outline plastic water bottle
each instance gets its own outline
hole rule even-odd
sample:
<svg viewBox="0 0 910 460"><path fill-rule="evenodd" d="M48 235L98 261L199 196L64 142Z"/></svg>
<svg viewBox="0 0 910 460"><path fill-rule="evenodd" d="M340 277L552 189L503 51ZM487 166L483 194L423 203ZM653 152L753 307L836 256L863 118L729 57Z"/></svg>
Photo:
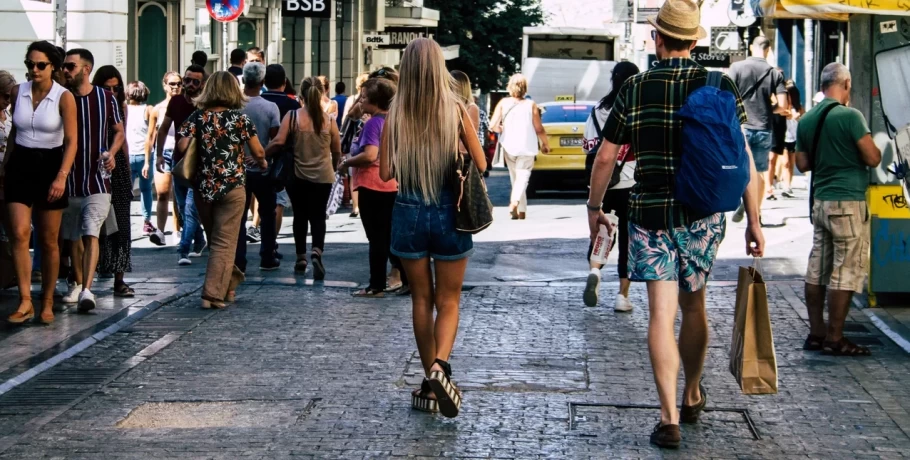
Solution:
<svg viewBox="0 0 910 460"><path fill-rule="evenodd" d="M602 265L606 263L616 231L619 219L613 211L605 216L610 221L612 229L609 231L605 225L600 225L600 229L594 243L590 259L592 263L596 263Z"/></svg>
<svg viewBox="0 0 910 460"><path fill-rule="evenodd" d="M112 155L107 150L102 148L100 152L99 165L99 169L102 179L110 179L113 173L107 169L106 164Z"/></svg>

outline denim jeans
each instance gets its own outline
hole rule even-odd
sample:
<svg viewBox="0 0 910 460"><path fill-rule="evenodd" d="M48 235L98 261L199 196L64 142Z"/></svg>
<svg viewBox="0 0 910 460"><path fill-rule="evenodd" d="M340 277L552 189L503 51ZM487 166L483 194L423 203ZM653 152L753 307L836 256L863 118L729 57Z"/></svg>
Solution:
<svg viewBox="0 0 910 460"><path fill-rule="evenodd" d="M238 243L237 243L234 263L242 272L246 273L247 259L247 235L246 222L253 195L257 198L258 205L258 212L260 217L261 233L260 259L274 258L276 247L277 232L276 227L276 192L274 184L268 175L261 172L248 172L246 176L246 201L239 229Z"/></svg>
<svg viewBox="0 0 910 460"><path fill-rule="evenodd" d="M178 245L178 253L182 255L188 254L192 248L193 242L200 243L205 241L204 234L195 202L193 189L184 186L173 180L173 188L177 202L179 212L182 218L184 225L180 241Z"/></svg>
<svg viewBox="0 0 910 460"><path fill-rule="evenodd" d="M755 130L747 128L745 130L746 138L749 144L753 157L757 172L765 172L769 170L769 154L773 146L772 131Z"/></svg>
<svg viewBox="0 0 910 460"><path fill-rule="evenodd" d="M143 216L145 221L150 221L152 210L152 192L153 176L155 168L154 165L150 165L148 172L148 178L142 177L142 170L145 165L145 157L142 155L130 155L131 183L135 181L138 176L139 180L139 185Z"/></svg>

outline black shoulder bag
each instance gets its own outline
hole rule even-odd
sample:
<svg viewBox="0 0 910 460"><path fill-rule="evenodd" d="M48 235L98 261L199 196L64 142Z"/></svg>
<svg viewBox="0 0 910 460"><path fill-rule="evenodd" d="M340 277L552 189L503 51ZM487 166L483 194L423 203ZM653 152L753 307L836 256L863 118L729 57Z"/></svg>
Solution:
<svg viewBox="0 0 910 460"><path fill-rule="evenodd" d="M476 234L490 226L493 222L493 207L488 195L486 186L480 172L474 163L470 153L464 154L456 148L453 169L452 183L454 190L454 194L457 198L456 207L456 231L464 233ZM466 136L472 134L463 130L463 124L460 129Z"/></svg>
<svg viewBox="0 0 910 460"><path fill-rule="evenodd" d="M815 178L817 173L816 169L817 165L817 151L821 136L824 123L830 111L841 104L836 103L822 109L814 136L813 142L808 151L809 161L812 166L809 188L809 203L810 223L812 219L814 204L814 186Z"/></svg>
<svg viewBox="0 0 910 460"><path fill-rule="evenodd" d="M602 128L599 123L596 114L597 107L596 106L592 108L591 115L595 128L597 136L597 141L592 151L587 154L596 156L603 142L602 132ZM621 180L621 173L625 165L628 158L628 154L617 166L619 167L614 167L608 187L610 189L617 185Z"/></svg>
<svg viewBox="0 0 910 460"><path fill-rule="evenodd" d="M281 191L290 183L294 176L294 152L296 137L296 133L298 129L297 116L297 110L293 110L289 112L289 126L285 144L270 168L269 173L272 182L275 186L277 191Z"/></svg>

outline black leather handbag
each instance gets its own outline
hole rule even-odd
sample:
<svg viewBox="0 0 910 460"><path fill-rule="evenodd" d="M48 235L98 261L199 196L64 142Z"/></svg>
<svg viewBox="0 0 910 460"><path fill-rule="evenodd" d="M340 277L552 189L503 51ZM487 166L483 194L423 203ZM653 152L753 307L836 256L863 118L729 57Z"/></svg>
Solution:
<svg viewBox="0 0 910 460"><path fill-rule="evenodd" d="M456 230L463 233L476 234L490 226L493 222L493 206L489 198L486 185L479 171L472 160L470 154L463 154L456 151L453 182L457 199L456 204Z"/></svg>
<svg viewBox="0 0 910 460"><path fill-rule="evenodd" d="M294 159L294 150L298 125L297 122L297 111L294 110L290 112L289 126L289 130L284 147L280 152L275 160L272 164L269 170L269 176L276 188L276 191L281 191L291 182L294 177L294 170L295 166Z"/></svg>

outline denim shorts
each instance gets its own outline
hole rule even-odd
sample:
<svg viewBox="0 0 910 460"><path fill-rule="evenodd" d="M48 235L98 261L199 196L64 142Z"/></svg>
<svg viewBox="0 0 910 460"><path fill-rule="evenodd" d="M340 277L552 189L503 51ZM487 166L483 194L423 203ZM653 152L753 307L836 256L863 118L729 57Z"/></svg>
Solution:
<svg viewBox="0 0 910 460"><path fill-rule="evenodd" d="M766 172L769 168L769 154L773 147L772 131L755 130L746 128L745 131L747 140L752 153L757 172Z"/></svg>
<svg viewBox="0 0 910 460"><path fill-rule="evenodd" d="M472 235L455 231L455 201L452 193L445 189L440 196L437 204L425 204L420 196L399 193L393 208L392 223L391 252L400 258L416 260L431 257L436 260L449 261L461 260L470 256L474 253Z"/></svg>
<svg viewBox="0 0 910 460"><path fill-rule="evenodd" d="M173 168L173 149L164 149L162 153L163 159L164 157L164 162L163 169L165 173L171 173ZM153 158L151 164L153 168L156 163L156 158Z"/></svg>

